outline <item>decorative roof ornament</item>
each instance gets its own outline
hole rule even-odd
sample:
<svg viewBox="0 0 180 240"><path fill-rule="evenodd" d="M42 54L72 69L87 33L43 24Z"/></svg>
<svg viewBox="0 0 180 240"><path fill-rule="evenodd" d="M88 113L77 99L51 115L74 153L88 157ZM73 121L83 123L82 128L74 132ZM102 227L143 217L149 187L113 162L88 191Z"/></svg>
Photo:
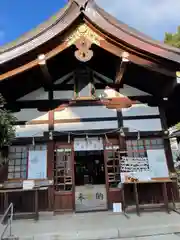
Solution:
<svg viewBox="0 0 180 240"><path fill-rule="evenodd" d="M105 39L103 38L96 33L88 26L85 23L80 25L67 37L68 38L64 41L66 41L68 46L70 46L76 43L76 41L82 37L86 38L87 39L92 43L90 44L95 44L99 46L100 46L100 41Z"/></svg>
<svg viewBox="0 0 180 240"><path fill-rule="evenodd" d="M93 56L93 52L90 48L91 46L91 42L87 39L84 37L82 37L78 40L77 40L76 44L75 44L78 50L75 51L75 56L78 60L82 62L86 62L90 60Z"/></svg>
<svg viewBox="0 0 180 240"><path fill-rule="evenodd" d="M75 45L76 45L77 49L75 52L75 56L79 61L86 62L90 60L93 56L93 52L90 48L92 44L96 44L96 45L100 46L100 41L104 39L96 33L88 26L84 23L85 24L80 24L67 38L65 41L66 41L68 46Z"/></svg>

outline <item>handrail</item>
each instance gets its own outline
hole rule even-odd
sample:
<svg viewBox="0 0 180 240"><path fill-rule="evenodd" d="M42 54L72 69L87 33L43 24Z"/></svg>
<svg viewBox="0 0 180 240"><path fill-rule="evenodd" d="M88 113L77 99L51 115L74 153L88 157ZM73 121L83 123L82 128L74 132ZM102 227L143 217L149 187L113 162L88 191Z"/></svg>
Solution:
<svg viewBox="0 0 180 240"><path fill-rule="evenodd" d="M14 208L13 203L10 203L10 204L3 215L1 220L1 224L4 224L6 221L7 216L8 218L6 225L2 234L1 235L0 239L2 240L6 231L8 228L9 226L9 237L13 236L12 235L12 223L14 212ZM10 213L10 218L9 215L9 211Z"/></svg>

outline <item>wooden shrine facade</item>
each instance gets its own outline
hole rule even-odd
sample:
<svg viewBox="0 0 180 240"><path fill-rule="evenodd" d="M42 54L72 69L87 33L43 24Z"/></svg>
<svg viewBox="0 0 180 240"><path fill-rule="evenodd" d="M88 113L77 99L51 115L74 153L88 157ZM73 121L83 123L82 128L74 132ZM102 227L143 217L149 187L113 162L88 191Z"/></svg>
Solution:
<svg viewBox="0 0 180 240"><path fill-rule="evenodd" d="M21 38L15 43L2 48L0 54L0 90L6 101L5 107L13 112L17 119L16 127L16 138L9 150L9 159L8 166L4 166L1 180L2 184L2 212L9 202L14 201L16 210L25 212L32 211L34 194L30 191L19 192L23 187L23 180L34 180L36 185L49 181L51 186L47 186L39 191L39 210L52 210L60 212L75 211L75 204L76 200L74 168L75 164L76 140L80 139L83 147L91 142L95 141L103 153L105 174L105 190L107 197L106 209L112 208L113 203L123 202L123 206L136 204L137 209L140 204L163 203L167 204L168 200L177 199L177 190L171 177L174 172L174 166L168 136L168 126L178 120L179 116L177 103L179 95L179 86L176 79L176 73L180 66L179 50L161 44L126 26L107 14L91 0L73 0L68 2L67 6L39 28ZM145 175L129 177L126 173L136 170L140 172L148 171ZM158 165L157 157L163 165ZM155 173L155 168L163 170ZM138 185L133 189L133 181ZM143 169L139 166L143 160ZM30 161L32 155L35 162ZM124 184L123 191L120 183ZM154 175L150 175L150 168ZM135 197L131 195L135 192Z"/></svg>

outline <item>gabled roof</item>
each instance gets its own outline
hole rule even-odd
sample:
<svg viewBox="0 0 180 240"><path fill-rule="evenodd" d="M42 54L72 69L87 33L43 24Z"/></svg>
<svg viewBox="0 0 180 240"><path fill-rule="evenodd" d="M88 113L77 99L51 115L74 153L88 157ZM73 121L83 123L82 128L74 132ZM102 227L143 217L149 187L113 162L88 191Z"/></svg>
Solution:
<svg viewBox="0 0 180 240"><path fill-rule="evenodd" d="M53 16L46 22L40 25L35 29L25 34L20 38L15 41L0 48L0 63L6 62L22 55L34 49L58 35L62 33L75 22L76 19L82 15L89 21L98 29L109 36L114 40L123 42L146 53L150 53L156 56L178 63L180 63L180 50L169 46L154 40L142 33L134 29L119 21L110 15L101 8L92 0L69 0L68 4L56 14Z"/></svg>

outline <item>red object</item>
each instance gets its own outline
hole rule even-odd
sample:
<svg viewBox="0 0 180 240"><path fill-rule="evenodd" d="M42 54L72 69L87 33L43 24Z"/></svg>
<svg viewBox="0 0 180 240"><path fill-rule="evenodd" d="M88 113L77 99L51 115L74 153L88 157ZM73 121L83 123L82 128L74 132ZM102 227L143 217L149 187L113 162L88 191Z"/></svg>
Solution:
<svg viewBox="0 0 180 240"><path fill-rule="evenodd" d="M100 101L107 107L105 108L112 109L117 109L128 108L132 106L133 102L127 97L116 97L114 98Z"/></svg>

